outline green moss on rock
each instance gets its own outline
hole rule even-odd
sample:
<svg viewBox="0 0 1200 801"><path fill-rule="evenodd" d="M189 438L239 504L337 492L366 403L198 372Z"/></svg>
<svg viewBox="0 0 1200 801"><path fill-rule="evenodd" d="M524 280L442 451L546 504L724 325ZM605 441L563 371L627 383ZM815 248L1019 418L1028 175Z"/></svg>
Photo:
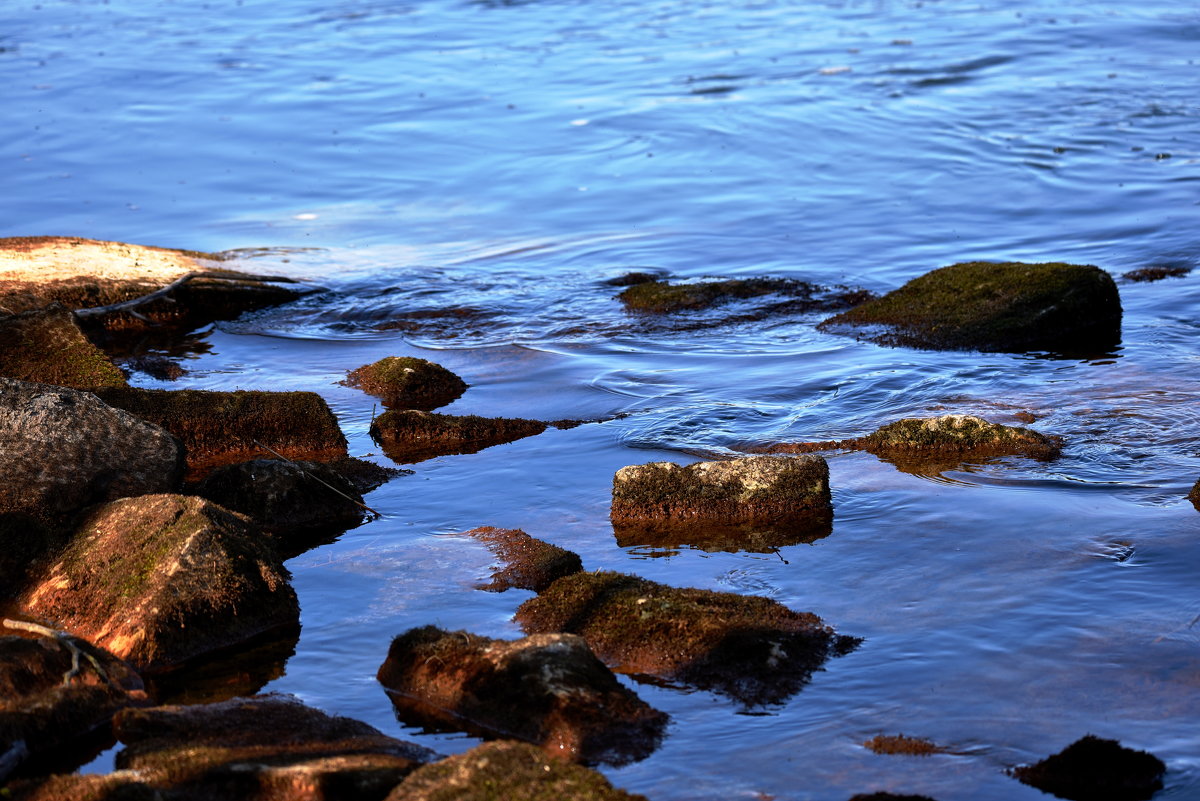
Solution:
<svg viewBox="0 0 1200 801"><path fill-rule="evenodd" d="M557 579L582 570L582 563L578 554L532 537L520 529L503 529L487 526L467 531L466 535L486 544L503 564L492 571L492 579L488 584L480 585L479 589L500 592L512 588L526 589L541 592Z"/></svg>
<svg viewBox="0 0 1200 801"><path fill-rule="evenodd" d="M546 422L516 418L489 418L472 415L452 416L414 410L398 410L393 409L382 414L373 421L370 428L370 437L380 444L389 458L399 463L413 463L443 455L474 453L485 448L542 433L548 426Z"/></svg>
<svg viewBox="0 0 1200 801"><path fill-rule="evenodd" d="M684 284L672 284L667 281L653 280L633 284L619 294L618 298L629 310L654 313L666 313L705 308L730 300L752 298L770 294L810 297L823 289L817 285L791 279L752 278L748 279L732 279Z"/></svg>
<svg viewBox="0 0 1200 801"><path fill-rule="evenodd" d="M108 357L84 335L70 312L60 306L55 305L48 308L0 318L0 343L0 376L26 381L82 389L128 386L124 376Z"/></svg>
<svg viewBox="0 0 1200 801"><path fill-rule="evenodd" d="M461 396L468 386L460 377L440 365L423 359L411 357L387 357L374 363L360 367L350 372L344 382L347 386L358 387L367 393L381 398L386 406L397 408L429 411L448 404Z"/></svg>
<svg viewBox="0 0 1200 801"><path fill-rule="evenodd" d="M859 441L862 448L877 455L902 455L914 453L967 454L982 456L1021 455L1042 459L1056 459L1061 453L1062 442L1060 438L1048 436L1028 428L1000 425L972 415L946 415L932 418L906 418L884 426Z"/></svg>
<svg viewBox="0 0 1200 801"><path fill-rule="evenodd" d="M881 344L942 350L1100 352L1114 347L1120 340L1121 302L1113 277L1094 266L1059 263L1017 263L965 262L937 269L906 283L903 287L824 321L819 327L837 333L854 333Z"/></svg>

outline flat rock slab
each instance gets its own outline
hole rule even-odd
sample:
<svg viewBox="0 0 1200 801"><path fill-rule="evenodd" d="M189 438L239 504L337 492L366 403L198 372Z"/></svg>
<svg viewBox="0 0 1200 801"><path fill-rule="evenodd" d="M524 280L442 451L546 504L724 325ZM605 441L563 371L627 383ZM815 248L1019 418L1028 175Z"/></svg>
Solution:
<svg viewBox="0 0 1200 801"><path fill-rule="evenodd" d="M644 796L633 794L614 788L603 775L591 769L551 758L539 748L521 742L499 741L478 746L466 752L417 769L387 797L387 801L497 801L504 799L532 801L647 801Z"/></svg>
<svg viewBox="0 0 1200 801"><path fill-rule="evenodd" d="M72 742L108 724L117 711L131 705L148 703L140 677L130 666L104 650L77 638L64 635L30 638L19 636L0 636L0 785L26 756L40 757L69 750Z"/></svg>
<svg viewBox="0 0 1200 801"><path fill-rule="evenodd" d="M492 579L489 583L480 585L479 589L501 592L511 588L524 589L541 592L557 579L582 570L581 558L575 553L535 538L518 529L503 529L487 526L466 531L466 535L486 544L503 564L492 571Z"/></svg>
<svg viewBox="0 0 1200 801"><path fill-rule="evenodd" d="M375 418L370 427L370 435L391 459L402 464L410 464L445 455L471 454L487 448L544 432L549 424L545 422L518 418L489 418L471 415L463 416L452 416L414 410L398 410L392 409Z"/></svg>
<svg viewBox="0 0 1200 801"><path fill-rule="evenodd" d="M793 611L768 598L688 588L675 588L627 574L601 571L569 575L518 608L515 618L527 633L566 632L581 635L599 658L619 672L646 675L722 693L749 705L779 703L798 692L828 657L848 652L858 645L859 639L837 634L814 614Z"/></svg>
<svg viewBox="0 0 1200 801"><path fill-rule="evenodd" d="M940 268L910 281L901 288L835 316L818 325L822 330L853 335L885 345L940 350L972 350L996 352L1050 351L1063 353L1106 352L1119 343L1122 311L1117 285L1109 274L1094 266L1053 263L1043 264L967 262Z"/></svg>
<svg viewBox="0 0 1200 801"><path fill-rule="evenodd" d="M134 495L174 491L183 477L183 451L178 442L165 429L99 401L92 393L0 378L0 473L0 513L19 512L57 525L86 505Z"/></svg>
<svg viewBox="0 0 1200 801"><path fill-rule="evenodd" d="M84 335L71 312L60 306L55 306L8 316L0 316L0 341L5 344L0 350L0 376L27 381L84 389L127 386L125 377L109 358Z"/></svg>
<svg viewBox="0 0 1200 801"><path fill-rule="evenodd" d="M1060 752L1031 765L1014 768L1011 774L1022 782L1059 797L1076 801L1145 801L1163 787L1162 779L1166 771L1166 765L1151 753L1122 747L1118 741L1087 735Z"/></svg>
<svg viewBox="0 0 1200 801"><path fill-rule="evenodd" d="M166 429L183 443L186 452L188 480L198 480L217 466L273 456L271 450L284 457L298 461L333 461L347 458L347 444L337 420L322 397L314 392L218 391L188 390L173 391L132 388L97 389L97 395L106 403Z"/></svg>
<svg viewBox="0 0 1200 801"><path fill-rule="evenodd" d="M412 630L394 639L377 678L388 690L399 718L406 723L460 731L483 736L519 739L536 744L554 756L589 763L622 764L647 757L660 743L667 718L618 682L613 673L598 660L581 637L569 634L540 634L511 642L427 627Z"/></svg>
<svg viewBox="0 0 1200 801"><path fill-rule="evenodd" d="M201 498L162 494L128 498L95 507L84 517L68 547L17 600L26 613L54 621L57 626L99 644L143 671L165 668L206 653L232 646L274 629L298 625L299 608L289 575L272 546L242 517Z"/></svg>
<svg viewBox="0 0 1200 801"><path fill-rule="evenodd" d="M451 403L463 394L468 386L460 377L440 365L424 359L409 357L387 357L374 363L360 367L348 373L344 384L362 389L366 393L380 398L386 407L429 411Z"/></svg>

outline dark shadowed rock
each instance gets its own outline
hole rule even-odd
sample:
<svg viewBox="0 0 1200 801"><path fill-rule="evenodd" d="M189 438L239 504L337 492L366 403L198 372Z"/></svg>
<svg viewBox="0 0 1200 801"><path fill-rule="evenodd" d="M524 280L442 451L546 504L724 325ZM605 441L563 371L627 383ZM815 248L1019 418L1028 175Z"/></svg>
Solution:
<svg viewBox="0 0 1200 801"><path fill-rule="evenodd" d="M57 305L10 316L0 316L0 340L4 345L0 350L0 376L26 381L84 389L105 386L127 386L124 375L103 352L84 335L70 311Z"/></svg>
<svg viewBox="0 0 1200 801"><path fill-rule="evenodd" d="M298 626L298 604L287 573L273 547L244 518L201 498L175 495L149 495L115 501L92 509L83 517L70 544L17 600L27 613L55 621L56 625L99 644L142 670L163 668L249 639L277 627Z"/></svg>
<svg viewBox="0 0 1200 801"><path fill-rule="evenodd" d="M141 680L131 667L104 650L74 637L62 635L32 637L0 636L0 785L27 756L36 759L70 750L71 746L95 730L106 728L116 712L129 705L148 703Z"/></svg>
<svg viewBox="0 0 1200 801"><path fill-rule="evenodd" d="M411 357L387 357L374 363L360 367L350 372L343 383L380 398L387 407L430 411L450 403L462 395L468 385L458 376L440 365L423 359Z"/></svg>
<svg viewBox="0 0 1200 801"><path fill-rule="evenodd" d="M327 463L353 486L358 493L364 494L381 486L394 478L406 475L411 475L415 471L376 464L368 460L348 457Z"/></svg>
<svg viewBox="0 0 1200 801"><path fill-rule="evenodd" d="M217 391L187 390L174 391L131 388L115 388L96 391L104 402L162 427L178 438L186 448L188 480L197 480L216 466L274 456L268 448L292 460L332 461L347 458L346 441L333 414L321 396L313 392Z"/></svg>
<svg viewBox="0 0 1200 801"><path fill-rule="evenodd" d="M581 558L575 553L537 539L518 529L501 529L488 526L470 530L464 534L486 544L504 565L492 571L492 582L480 586L479 589L500 592L512 588L527 589L540 593L556 579L582 570Z"/></svg>
<svg viewBox="0 0 1200 801"><path fill-rule="evenodd" d="M1189 266L1177 265L1157 265L1128 271L1122 274L1122 278L1130 282L1153 282L1172 277L1181 277L1190 273L1193 268Z"/></svg>
<svg viewBox="0 0 1200 801"><path fill-rule="evenodd" d="M860 640L837 634L814 614L795 612L768 598L688 588L674 588L627 574L599 571L568 575L517 609L516 619L527 633L567 632L581 635L599 658L619 672L648 675L722 693L750 705L781 702L800 690L829 656L851 651Z"/></svg>
<svg viewBox="0 0 1200 801"><path fill-rule="evenodd" d="M618 765L646 757L659 745L667 717L647 705L617 680L578 636L567 634L541 634L514 641L502 641L429 626L408 631L394 640L377 678L388 689L399 719L405 723L466 732L483 736L521 739L538 745L554 756L589 763L606 762Z"/></svg>
<svg viewBox="0 0 1200 801"><path fill-rule="evenodd" d="M857 794L849 799L849 801L934 801L936 800L924 795L906 794L896 794L888 792L876 792L867 794Z"/></svg>
<svg viewBox="0 0 1200 801"><path fill-rule="evenodd" d="M548 426L546 422L516 418L488 418L471 415L465 416L453 416L413 410L398 410L392 409L378 416L371 424L370 435L391 459L401 464L414 463L439 456L474 453L489 447L542 433Z"/></svg>
<svg viewBox="0 0 1200 801"><path fill-rule="evenodd" d="M849 305L842 295L856 292L845 287L831 289L803 281L792 279L766 278L731 279L680 284L673 284L665 280L655 280L653 276L648 280L636 280L617 296L628 310L660 314L702 309L734 300L774 295L787 298L807 304L806 310L829 310ZM854 302L860 302L865 298L859 297ZM792 308L793 313L803 309Z"/></svg>
<svg viewBox="0 0 1200 801"><path fill-rule="evenodd" d="M51 529L26 513L0 513L0 601L12 599L22 591L36 569L38 560L48 556L61 545L66 535L62 532Z"/></svg>
<svg viewBox="0 0 1200 801"><path fill-rule="evenodd" d="M1117 741L1086 735L1060 752L1032 765L1014 768L1011 774L1022 782L1054 795L1074 801L1143 801L1163 787L1162 780L1166 767L1162 761L1147 752L1125 748Z"/></svg>
<svg viewBox="0 0 1200 801"><path fill-rule="evenodd" d="M0 472L0 513L19 512L53 523L60 523L85 505L128 496L177 490L182 477L183 455L179 443L165 430L103 403L91 393L0 378Z"/></svg>
<svg viewBox="0 0 1200 801"><path fill-rule="evenodd" d="M910 281L901 288L823 321L819 328L836 333L848 333L886 345L942 350L1089 352L1106 352L1119 342L1122 310L1115 282L1107 273L1093 266L1052 263L1043 264L971 262L940 268Z"/></svg>
<svg viewBox="0 0 1200 801"><path fill-rule="evenodd" d="M1195 508L1200 512L1200 479L1193 486L1187 497L1192 503Z"/></svg>
<svg viewBox="0 0 1200 801"><path fill-rule="evenodd" d="M551 758L542 750L522 742L499 741L478 746L466 752L420 768L410 775L387 797L387 801L497 801L510 799L524 801L645 801L645 797L613 788L606 778L594 770Z"/></svg>

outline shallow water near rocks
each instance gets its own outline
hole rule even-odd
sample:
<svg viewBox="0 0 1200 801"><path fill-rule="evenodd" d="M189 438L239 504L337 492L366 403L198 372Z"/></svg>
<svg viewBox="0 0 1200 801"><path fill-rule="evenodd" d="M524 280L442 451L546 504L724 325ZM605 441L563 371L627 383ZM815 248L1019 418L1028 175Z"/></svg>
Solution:
<svg viewBox="0 0 1200 801"><path fill-rule="evenodd" d="M472 386L444 413L609 420L421 464L366 497L384 516L290 561L304 624L295 652L265 686L451 754L477 741L401 727L374 676L393 635L422 624L515 638L512 613L529 592L478 592L492 562L484 549L456 533L481 525L515 527L581 554L586 567L626 571L669 584L768 596L866 640L782 705L748 709L712 693L636 684L638 694L673 717L664 745L644 762L605 771L617 786L655 798L840 799L875 790L1000 801L1047 797L1004 774L1091 733L1154 753L1169 765L1162 800L1200 794L1199 513L1183 498L1200 474L1197 349L1200 272L1151 283L1119 282L1125 314L1120 348L1088 359L887 349L814 330L822 313L759 316L752 300L664 320L625 313L608 281L632 270L684 278L776 276L885 291L940 265L971 259L1084 262L1119 274L1148 266L1193 266L1200 243L1196 85L1200 11L1182 2L744 2L731 4L330 0L249 0L236 4L11 0L0 11L0 80L8 87L0 235L63 234L210 250L244 249L246 269L308 277L329 291L207 330L175 383L135 375L135 384L168 388L314 390L339 416L353 455L388 462L367 435L376 400L338 383L349 370L388 355L419 355L457 372ZM1048 463L1012 458L913 475L865 453L829 453L835 515L830 536L768 554L618 547L607 514L613 472L626 464L732 454L754 443L859 437L898 417L966 412L1064 437L1064 456ZM875 754L861 745L875 734L926 737L950 752L922 758ZM111 751L85 769L109 770Z"/></svg>

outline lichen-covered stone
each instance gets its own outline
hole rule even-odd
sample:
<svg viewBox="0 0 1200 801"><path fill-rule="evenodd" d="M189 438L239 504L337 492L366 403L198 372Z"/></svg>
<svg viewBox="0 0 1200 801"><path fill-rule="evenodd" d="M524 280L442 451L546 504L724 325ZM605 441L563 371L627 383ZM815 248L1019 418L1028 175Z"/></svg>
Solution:
<svg viewBox="0 0 1200 801"><path fill-rule="evenodd" d="M387 407L430 411L450 403L462 395L468 386L460 377L440 365L424 359L409 357L387 357L374 363L357 368L349 373L344 383L380 398Z"/></svg>
<svg viewBox="0 0 1200 801"><path fill-rule="evenodd" d="M71 542L17 601L25 612L53 621L59 627L96 643L144 671L165 668L206 653L233 646L275 628L298 625L299 611L296 596L288 582L290 577L272 546L245 519L201 498L162 494L123 499L92 508L82 519Z"/></svg>
<svg viewBox="0 0 1200 801"><path fill-rule="evenodd" d="M0 378L0 513L22 513L52 524L61 523L85 505L135 495L173 491L179 487L183 471L183 454L179 443L164 429L104 404L91 393Z"/></svg>
<svg viewBox="0 0 1200 801"><path fill-rule="evenodd" d="M457 730L488 737L508 737L537 744L553 756L589 763L622 764L647 757L659 744L667 718L618 682L613 673L596 658L582 638L569 634L539 634L515 641L497 640L428 626L409 631L393 640L387 658L379 670L378 679L389 692L399 718L405 723Z"/></svg>
<svg viewBox="0 0 1200 801"><path fill-rule="evenodd" d="M127 386L124 375L103 352L88 340L69 311L57 305L46 308L8 316L0 316L0 376L26 381L83 389L98 387Z"/></svg>
<svg viewBox="0 0 1200 801"><path fill-rule="evenodd" d="M1011 773L1022 782L1054 795L1074 801L1146 801L1163 786L1162 779L1166 771L1164 763L1152 754L1123 747L1118 741L1086 735L1060 752L1031 765L1014 768Z"/></svg>
<svg viewBox="0 0 1200 801"><path fill-rule="evenodd" d="M647 801L644 796L633 794L614 788L603 775L591 769L552 758L536 746L512 741L500 741L481 745L466 752L420 768L411 774L387 797L386 801L505 801L509 799L529 801Z"/></svg>
<svg viewBox="0 0 1200 801"><path fill-rule="evenodd" d="M1110 275L1094 266L1051 263L1044 264L968 262L940 268L910 281L901 288L823 321L819 327L836 333L850 333L882 344L940 350L1102 352L1119 343L1122 310L1116 285Z"/></svg>
<svg viewBox="0 0 1200 801"><path fill-rule="evenodd" d="M780 702L798 692L829 656L845 653L857 645L858 639L837 634L814 614L792 611L772 599L699 589L671 587L627 574L602 571L578 573L557 580L545 592L519 606L515 617L527 633L564 632L579 634L600 658L619 672L648 675L716 691L751 705Z"/></svg>
<svg viewBox="0 0 1200 801"><path fill-rule="evenodd" d="M822 516L831 513L828 465L817 455L796 456L757 456L725 461L695 463L684 467L666 461L624 467L615 473L610 517L615 525L648 522L701 522L718 524L803 522L814 515Z"/></svg>
<svg viewBox="0 0 1200 801"><path fill-rule="evenodd" d="M444 455L475 453L486 448L542 433L548 426L546 422L516 418L489 418L471 415L463 416L452 416L414 410L400 410L392 409L375 418L370 427L370 435L391 459L401 464L414 463Z"/></svg>
<svg viewBox="0 0 1200 801"><path fill-rule="evenodd" d="M178 438L186 448L188 480L198 480L216 466L274 456L268 448L290 460L332 461L347 458L347 444L337 420L322 397L314 392L222 391L186 390L175 391L132 388L111 388L97 391L97 395L106 403L162 427Z"/></svg>
<svg viewBox="0 0 1200 801"><path fill-rule="evenodd" d="M487 526L470 530L464 534L486 544L504 565L493 570L491 582L478 588L486 590L500 592L512 588L527 589L539 593L557 579L582 570L581 558L575 553L537 539L518 529L503 529Z"/></svg>

